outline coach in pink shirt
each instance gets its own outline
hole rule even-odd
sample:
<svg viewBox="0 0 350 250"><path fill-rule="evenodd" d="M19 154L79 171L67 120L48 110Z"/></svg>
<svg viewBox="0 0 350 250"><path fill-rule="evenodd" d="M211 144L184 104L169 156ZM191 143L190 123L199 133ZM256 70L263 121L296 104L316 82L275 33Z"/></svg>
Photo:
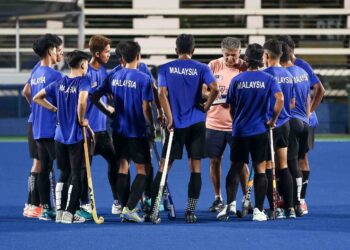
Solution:
<svg viewBox="0 0 350 250"><path fill-rule="evenodd" d="M231 147L232 129L232 119L229 111L229 107L226 103L226 96L232 78L233 78L241 72L246 70L245 62L239 58L241 50L241 44L239 39L232 37L227 37L222 40L221 46L223 57L210 62L209 65L217 81L220 93L210 109L207 113L206 124L206 153L210 160L210 172L215 194L215 199L212 205L209 209L211 212L220 211L224 206L220 190L222 169L221 164L224 151L227 144ZM245 194L246 186L248 179L248 169L246 166L240 175L241 179L242 189ZM234 204L230 204L234 213L236 212L236 204L234 200ZM235 180L238 186L239 180ZM230 191L228 195L233 195Z"/></svg>

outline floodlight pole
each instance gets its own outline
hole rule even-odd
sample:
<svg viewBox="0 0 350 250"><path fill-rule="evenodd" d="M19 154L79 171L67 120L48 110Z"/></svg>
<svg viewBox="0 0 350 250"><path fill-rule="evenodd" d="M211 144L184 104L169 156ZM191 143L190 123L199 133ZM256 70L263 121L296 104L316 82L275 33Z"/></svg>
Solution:
<svg viewBox="0 0 350 250"><path fill-rule="evenodd" d="M17 15L16 20L16 72L19 72L20 70L20 31L19 22L19 18Z"/></svg>
<svg viewBox="0 0 350 250"><path fill-rule="evenodd" d="M82 50L84 49L85 41L85 18L84 9L85 7L84 0L82 1L78 1L78 5L80 5L81 11L78 20L78 26L79 30L78 37L78 47L81 51Z"/></svg>

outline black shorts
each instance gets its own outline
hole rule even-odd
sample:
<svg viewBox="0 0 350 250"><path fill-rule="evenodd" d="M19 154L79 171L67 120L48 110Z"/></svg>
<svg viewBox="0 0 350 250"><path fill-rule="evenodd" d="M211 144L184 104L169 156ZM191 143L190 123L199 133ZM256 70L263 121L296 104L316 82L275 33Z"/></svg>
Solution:
<svg viewBox="0 0 350 250"><path fill-rule="evenodd" d="M188 158L194 159L195 160L199 160L205 157L205 122L199 122L188 127L182 128L174 129L174 135L171 150L170 157L170 161L177 159L182 159L183 147L185 146L188 154ZM169 137L169 133L167 133L164 145L162 152L162 157L165 158L166 154Z"/></svg>
<svg viewBox="0 0 350 250"><path fill-rule="evenodd" d="M290 129L289 120L279 127L273 129L273 137L274 147L275 149L284 148L288 147L289 141L289 137Z"/></svg>
<svg viewBox="0 0 350 250"><path fill-rule="evenodd" d="M107 131L104 131L100 132L95 132L95 139L94 150L93 155L100 155L106 159L109 163L113 163L110 161L116 161L116 154L115 152L113 143L111 138Z"/></svg>
<svg viewBox="0 0 350 250"><path fill-rule="evenodd" d="M207 128L206 130L206 134L205 151L207 157L212 158L221 158L223 154L227 144L231 147L232 141L232 132L215 130Z"/></svg>
<svg viewBox="0 0 350 250"><path fill-rule="evenodd" d="M83 144L83 140L79 142L74 144L64 144L57 141L55 141L55 146L57 157L57 164L58 168L62 171L69 171L72 169L81 169L85 168L84 151Z"/></svg>
<svg viewBox="0 0 350 250"><path fill-rule="evenodd" d="M315 134L316 128L314 127L309 127L308 130L308 144L309 150L313 150L314 149L315 139Z"/></svg>
<svg viewBox="0 0 350 250"><path fill-rule="evenodd" d="M41 161L54 161L56 158L55 147L55 143L54 139L39 139L35 141L37 142L36 143L39 159Z"/></svg>
<svg viewBox="0 0 350 250"><path fill-rule="evenodd" d="M39 159L39 157L36 143L33 137L32 123L30 121L28 124L28 140L29 154L32 159Z"/></svg>
<svg viewBox="0 0 350 250"><path fill-rule="evenodd" d="M290 121L290 132L288 150L288 160L300 159L304 159L305 155L308 151L309 147L308 146L308 125L299 119L293 118Z"/></svg>
<svg viewBox="0 0 350 250"><path fill-rule="evenodd" d="M260 163L269 160L269 150L270 148L268 131L260 134L251 136L241 137L232 137L232 146L230 158L232 162L241 163L249 163L249 154L250 152L253 163Z"/></svg>
<svg viewBox="0 0 350 250"><path fill-rule="evenodd" d="M131 160L138 164L145 164L149 163L151 159L150 148L149 142L147 138L143 137L138 138L124 137L120 135L114 134L113 135L113 142L116 154L117 161L118 160L122 159L126 159L129 161Z"/></svg>

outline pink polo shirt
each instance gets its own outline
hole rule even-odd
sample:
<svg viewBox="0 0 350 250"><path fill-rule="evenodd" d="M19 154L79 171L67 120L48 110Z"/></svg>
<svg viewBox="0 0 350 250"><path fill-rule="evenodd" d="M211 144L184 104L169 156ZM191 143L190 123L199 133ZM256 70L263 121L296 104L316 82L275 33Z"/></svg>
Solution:
<svg viewBox="0 0 350 250"><path fill-rule="evenodd" d="M206 122L206 128L222 131L232 131L232 121L228 107L225 108L223 105L212 105L207 113ZM218 86L220 92L217 98L218 100L221 94L227 95L228 89L232 78L239 74L240 70L236 68L230 68L226 67L224 61L223 57L218 59L217 59L210 62L209 65L216 79Z"/></svg>

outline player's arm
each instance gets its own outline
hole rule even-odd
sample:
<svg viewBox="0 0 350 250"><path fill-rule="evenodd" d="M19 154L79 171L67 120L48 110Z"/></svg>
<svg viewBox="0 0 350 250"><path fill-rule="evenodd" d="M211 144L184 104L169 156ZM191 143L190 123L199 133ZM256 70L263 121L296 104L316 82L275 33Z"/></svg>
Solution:
<svg viewBox="0 0 350 250"><path fill-rule="evenodd" d="M277 125L275 124L282 109L284 104L284 97L282 91L278 92L277 91L274 95L274 97L276 101L274 107L273 115L271 119L271 120L268 121L267 125L271 127L275 127Z"/></svg>
<svg viewBox="0 0 350 250"><path fill-rule="evenodd" d="M157 108L157 117L160 124L164 124L164 112L161 106L160 101L158 94L158 88L155 83L156 82L153 82L152 87L153 94L154 98L154 102Z"/></svg>
<svg viewBox="0 0 350 250"><path fill-rule="evenodd" d="M26 83L22 91L22 94L25 98L29 105L31 105L31 95L30 84L28 83Z"/></svg>
<svg viewBox="0 0 350 250"><path fill-rule="evenodd" d="M39 105L53 112L57 112L57 108L52 104L45 98L46 96L46 90L44 89L42 89L34 96L33 101Z"/></svg>
<svg viewBox="0 0 350 250"><path fill-rule="evenodd" d="M167 87L160 87L159 90L159 98L161 106L165 113L166 117L168 121L168 123L167 127L170 131L173 127L173 118L170 106L168 99L168 92Z"/></svg>
<svg viewBox="0 0 350 250"><path fill-rule="evenodd" d="M215 81L209 84L209 94L208 99L205 103L203 108L205 112L209 110L210 107L214 101L217 97L219 93L218 86L216 81Z"/></svg>
<svg viewBox="0 0 350 250"><path fill-rule="evenodd" d="M314 98L313 99L310 106L310 111L311 113L315 111L321 102L325 93L325 90L322 83L320 82L316 84L313 87Z"/></svg>
<svg viewBox="0 0 350 250"><path fill-rule="evenodd" d="M96 90L91 96L91 100L94 105L102 112L108 116L111 117L114 113L115 111L113 107L109 105L106 105L101 99L101 98L104 94L102 91L98 90Z"/></svg>
<svg viewBox="0 0 350 250"><path fill-rule="evenodd" d="M306 109L307 117L309 118L312 112L311 111L311 104L312 106L311 102L311 98L310 93L307 98Z"/></svg>
<svg viewBox="0 0 350 250"><path fill-rule="evenodd" d="M145 99L142 103L143 112L147 125L147 132L146 130L147 135L150 139L154 140L156 135L155 134L155 128L153 118L151 105L151 101L145 101Z"/></svg>

